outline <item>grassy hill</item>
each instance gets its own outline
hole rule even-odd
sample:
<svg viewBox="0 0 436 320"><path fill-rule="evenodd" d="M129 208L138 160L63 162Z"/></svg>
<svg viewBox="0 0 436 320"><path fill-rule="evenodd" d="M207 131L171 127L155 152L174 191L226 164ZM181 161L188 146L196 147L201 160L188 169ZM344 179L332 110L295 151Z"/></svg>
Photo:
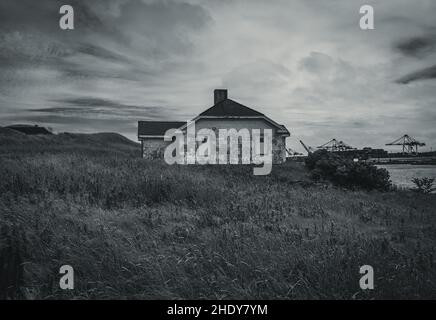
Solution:
<svg viewBox="0 0 436 320"><path fill-rule="evenodd" d="M0 297L37 299L76 298L175 298L261 299L328 298L348 299L393 298L436 298L435 240L436 234L436 195L422 195L411 192L378 192L350 191L311 181L303 164L291 163L274 166L270 176L253 176L251 167L242 166L169 166L159 161L146 161L139 158L140 146L117 134L62 134L50 136L27 136L2 128L0 132ZM59 288L59 267L67 263L75 269L75 290L64 291ZM373 266L375 274L375 290L363 291L359 287L359 267L366 264Z"/></svg>
<svg viewBox="0 0 436 320"><path fill-rule="evenodd" d="M140 145L117 133L101 133L89 134L67 133L62 133L55 135L29 135L10 129L0 127L0 154L5 153L11 153L27 155L32 155L38 153L69 153L94 154L109 153L124 154L128 155L136 152L140 155Z"/></svg>

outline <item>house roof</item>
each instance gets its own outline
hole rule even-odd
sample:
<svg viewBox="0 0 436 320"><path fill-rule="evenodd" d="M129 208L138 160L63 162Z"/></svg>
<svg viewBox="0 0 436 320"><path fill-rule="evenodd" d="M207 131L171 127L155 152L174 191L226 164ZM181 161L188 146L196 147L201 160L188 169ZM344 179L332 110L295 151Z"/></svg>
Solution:
<svg viewBox="0 0 436 320"><path fill-rule="evenodd" d="M28 135L43 134L52 134L52 132L48 130L44 127L42 127L35 125L18 124L16 125L7 126L6 128L12 129L26 134Z"/></svg>
<svg viewBox="0 0 436 320"><path fill-rule="evenodd" d="M211 117L212 118L239 118L237 117L246 118L263 118L277 128L279 133L287 135L291 135L285 126L277 123L263 114L230 99L225 98L225 99L217 103L197 116L192 121L197 121L198 119ZM138 121L138 136L149 136L160 137L164 136L166 131L170 129L179 129L183 130L187 127L187 122L169 121Z"/></svg>
<svg viewBox="0 0 436 320"><path fill-rule="evenodd" d="M138 124L138 135L141 136L141 135L146 136L164 136L166 131L170 129L175 129L179 128L185 124L185 122L175 121L139 121Z"/></svg>
<svg viewBox="0 0 436 320"><path fill-rule="evenodd" d="M226 99L219 102L210 108L200 114L199 116L218 116L222 117L231 116L231 117L236 116L264 116L263 114L241 104L230 99Z"/></svg>
<svg viewBox="0 0 436 320"><path fill-rule="evenodd" d="M224 99L202 113L194 119L194 121L203 117L217 117L224 118L228 117L232 118L234 117L249 118L262 118L269 122L273 125L278 128L280 132L285 134L290 135L289 131L287 130L285 126L277 123L268 117L261 113L257 111L243 105L230 99Z"/></svg>

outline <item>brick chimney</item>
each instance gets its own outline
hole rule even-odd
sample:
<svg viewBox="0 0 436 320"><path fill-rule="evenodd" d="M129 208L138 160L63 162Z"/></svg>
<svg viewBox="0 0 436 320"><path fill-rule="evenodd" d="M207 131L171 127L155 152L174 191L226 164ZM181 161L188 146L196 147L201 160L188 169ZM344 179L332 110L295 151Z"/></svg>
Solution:
<svg viewBox="0 0 436 320"><path fill-rule="evenodd" d="M220 102L227 99L227 89L215 89L214 92L214 105L215 105Z"/></svg>

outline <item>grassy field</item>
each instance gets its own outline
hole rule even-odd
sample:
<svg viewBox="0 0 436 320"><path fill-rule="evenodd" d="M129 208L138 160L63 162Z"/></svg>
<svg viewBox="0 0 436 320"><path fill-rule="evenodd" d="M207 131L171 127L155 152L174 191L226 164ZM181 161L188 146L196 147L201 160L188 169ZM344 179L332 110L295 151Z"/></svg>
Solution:
<svg viewBox="0 0 436 320"><path fill-rule="evenodd" d="M436 298L435 242L436 238L436 195L400 191L383 193L377 192L351 191L311 182L303 164L293 162L274 166L270 176L253 176L251 168L244 166L169 166L161 162L146 161L139 158L140 146L116 134L76 135L70 134L42 137L30 137L0 129L0 298L51 299L67 298L88 299L160 298L179 299L327 299ZM73 265L75 272L75 289L70 291L59 290L59 267L65 264ZM375 289L363 291L359 288L359 267L366 264L373 266L375 274Z"/></svg>

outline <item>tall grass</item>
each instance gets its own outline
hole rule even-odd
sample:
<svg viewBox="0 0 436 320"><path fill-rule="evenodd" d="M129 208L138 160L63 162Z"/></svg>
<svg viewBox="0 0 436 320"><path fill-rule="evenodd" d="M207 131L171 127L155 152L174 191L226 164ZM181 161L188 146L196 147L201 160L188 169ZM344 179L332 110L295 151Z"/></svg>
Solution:
<svg viewBox="0 0 436 320"><path fill-rule="evenodd" d="M323 184L313 184L302 164L292 163L274 166L270 176L253 176L251 167L242 166L169 166L159 161L147 161L137 158L139 152L136 144L117 148L108 144L98 152L87 152L93 148L82 141L73 148L69 145L28 150L7 146L0 151L0 294L2 298L52 299L63 298L139 298L202 299L206 298L303 299L436 298L435 242L436 238L435 195L400 191L387 193L356 191L349 191ZM362 291L359 287L359 266L371 264L375 271L375 291ZM75 289L67 292L59 288L59 266L71 264L75 271Z"/></svg>

